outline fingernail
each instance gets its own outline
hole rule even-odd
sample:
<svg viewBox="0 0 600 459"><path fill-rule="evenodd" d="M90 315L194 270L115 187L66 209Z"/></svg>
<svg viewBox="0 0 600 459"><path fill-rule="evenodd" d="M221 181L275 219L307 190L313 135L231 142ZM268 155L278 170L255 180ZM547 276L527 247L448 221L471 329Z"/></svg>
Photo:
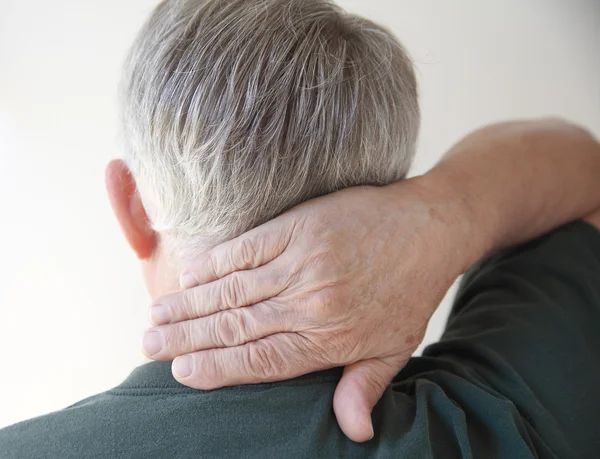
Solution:
<svg viewBox="0 0 600 459"><path fill-rule="evenodd" d="M374 437L374 428L372 422L370 426L371 430L371 435L369 439L370 440L372 440Z"/></svg>
<svg viewBox="0 0 600 459"><path fill-rule="evenodd" d="M162 334L159 332L154 330L150 330L145 333L142 342L142 347L144 352L146 356L151 357L156 354L162 350L164 344Z"/></svg>
<svg viewBox="0 0 600 459"><path fill-rule="evenodd" d="M160 325L167 324L171 322L171 315L170 310L167 306L161 305L155 305L150 308L149 316L150 314L150 321L155 325Z"/></svg>
<svg viewBox="0 0 600 459"><path fill-rule="evenodd" d="M180 276L180 283L181 287L185 289L192 288L198 286L198 282L196 276L192 273L185 273Z"/></svg>
<svg viewBox="0 0 600 459"><path fill-rule="evenodd" d="M193 361L192 357L188 355L184 355L176 358L172 364L172 371L174 375L180 378L185 378L191 375L193 370Z"/></svg>

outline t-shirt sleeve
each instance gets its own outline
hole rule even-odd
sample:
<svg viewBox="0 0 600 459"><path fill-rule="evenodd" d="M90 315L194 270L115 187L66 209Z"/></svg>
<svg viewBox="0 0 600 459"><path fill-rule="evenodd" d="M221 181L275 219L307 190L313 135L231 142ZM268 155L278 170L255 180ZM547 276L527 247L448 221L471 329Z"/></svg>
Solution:
<svg viewBox="0 0 600 459"><path fill-rule="evenodd" d="M557 424L572 448L582 457L600 457L600 231L584 222L575 222L523 246L502 252L484 261L465 274L445 331L440 341L425 350L423 356L452 362L469 370L493 391L513 402L521 414L537 431L544 432L545 425L550 422Z"/></svg>

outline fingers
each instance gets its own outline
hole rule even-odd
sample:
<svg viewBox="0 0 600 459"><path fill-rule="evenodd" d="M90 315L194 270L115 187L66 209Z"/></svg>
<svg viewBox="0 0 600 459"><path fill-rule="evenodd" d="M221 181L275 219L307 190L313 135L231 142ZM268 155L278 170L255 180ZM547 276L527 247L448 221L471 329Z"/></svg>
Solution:
<svg viewBox="0 0 600 459"><path fill-rule="evenodd" d="M295 224L293 217L282 215L238 237L224 243L199 256L181 275L180 280L182 288L190 288L214 281L234 272L252 269L263 265L274 259L284 252L294 234Z"/></svg>
<svg viewBox="0 0 600 459"><path fill-rule="evenodd" d="M352 440L356 442L364 442L373 438L374 432L371 416L371 412L392 379L398 372L405 362L399 363L384 359L369 359L345 367L343 375L335 391L333 405L338 423L342 431Z"/></svg>
<svg viewBox="0 0 600 459"><path fill-rule="evenodd" d="M143 340L143 350L148 357L157 360L169 360L181 355L209 349L239 346L246 343L277 333L290 331L296 322L293 317L293 312L287 308L281 308L271 303L260 303L253 306L225 311L220 313L201 318L153 328L147 331Z"/></svg>
<svg viewBox="0 0 600 459"><path fill-rule="evenodd" d="M163 325L207 316L218 312L250 305L276 296L286 288L289 275L285 268L273 262L259 268L247 271L235 272L221 279L190 289L168 295L157 300L150 309L150 320L155 325Z"/></svg>
<svg viewBox="0 0 600 459"><path fill-rule="evenodd" d="M323 363L309 358L310 352L309 344L301 337L294 333L280 333L237 347L218 349L213 349L177 357L173 362L172 366L173 376L181 383L190 387L202 390L210 390L226 386L276 381L293 378L309 372L324 369Z"/></svg>

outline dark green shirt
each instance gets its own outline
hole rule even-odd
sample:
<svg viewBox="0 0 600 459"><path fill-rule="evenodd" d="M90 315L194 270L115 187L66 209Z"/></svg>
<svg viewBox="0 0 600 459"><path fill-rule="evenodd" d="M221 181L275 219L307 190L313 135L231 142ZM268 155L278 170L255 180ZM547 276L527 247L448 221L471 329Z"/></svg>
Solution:
<svg viewBox="0 0 600 459"><path fill-rule="evenodd" d="M442 340L426 349L423 357L413 358L389 387L373 413L376 437L363 445L350 442L339 429L332 410L332 396L342 370L333 369L284 382L227 388L202 392L183 387L171 377L169 364L157 362L139 366L121 386L80 402L68 408L0 431L0 458L112 458L336 458L533 458L600 458L600 232L580 221L521 247L503 252L479 264L465 276Z"/></svg>

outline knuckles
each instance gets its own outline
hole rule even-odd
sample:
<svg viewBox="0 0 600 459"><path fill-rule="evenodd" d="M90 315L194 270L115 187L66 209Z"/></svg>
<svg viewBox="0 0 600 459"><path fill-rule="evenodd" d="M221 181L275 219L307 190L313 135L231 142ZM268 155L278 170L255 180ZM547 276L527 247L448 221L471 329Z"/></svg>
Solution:
<svg viewBox="0 0 600 459"><path fill-rule="evenodd" d="M257 244L255 240L248 238L246 238L241 240L239 244L234 251L234 253L232 265L239 269L246 269L253 268L257 262L257 254L258 256Z"/></svg>
<svg viewBox="0 0 600 459"><path fill-rule="evenodd" d="M220 383L223 377L223 371L219 361L213 356L206 355L200 353L195 356L195 368L200 368L203 370L194 372L193 383L192 387L202 390L211 390L216 389L222 386Z"/></svg>
<svg viewBox="0 0 600 459"><path fill-rule="evenodd" d="M245 294L243 290L243 285L238 274L234 273L228 277L226 282L225 282L221 291L221 301L224 309L232 309L244 305Z"/></svg>
<svg viewBox="0 0 600 459"><path fill-rule="evenodd" d="M192 322L188 321L163 327L162 331L164 339L164 347L163 352L170 356L180 355L194 349L194 331L192 328Z"/></svg>
<svg viewBox="0 0 600 459"><path fill-rule="evenodd" d="M283 369L283 360L273 345L266 341L257 341L246 348L244 355L244 366L246 371L252 378L263 379L268 379L276 377Z"/></svg>
<svg viewBox="0 0 600 459"><path fill-rule="evenodd" d="M203 265L204 268L208 274L211 279L215 280L219 278L218 274L218 270L217 263L215 256L211 253L209 253Z"/></svg>
<svg viewBox="0 0 600 459"><path fill-rule="evenodd" d="M200 311L196 308L200 300L198 297L197 292L198 287L192 289L181 292L179 297L179 301L176 301L172 308L176 315L183 319L190 319L198 317Z"/></svg>
<svg viewBox="0 0 600 459"><path fill-rule="evenodd" d="M346 315L351 308L350 298L348 298L347 288L342 288L348 277L348 267L333 253L331 247L323 246L318 250L308 254L302 262L295 277L296 282L305 282L310 285L307 297L307 302L318 323L327 324L339 320Z"/></svg>
<svg viewBox="0 0 600 459"><path fill-rule="evenodd" d="M248 334L246 328L246 323L243 316L234 310L235 311L225 311L217 315L214 323L213 332L213 342L218 345L224 347L233 347L245 343L248 339Z"/></svg>

